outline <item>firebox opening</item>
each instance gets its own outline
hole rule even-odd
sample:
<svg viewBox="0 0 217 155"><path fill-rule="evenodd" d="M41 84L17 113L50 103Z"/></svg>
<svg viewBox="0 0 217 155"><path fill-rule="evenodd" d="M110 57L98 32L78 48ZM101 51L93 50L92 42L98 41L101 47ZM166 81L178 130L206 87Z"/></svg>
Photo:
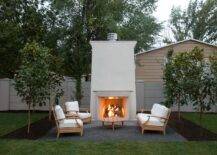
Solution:
<svg viewBox="0 0 217 155"><path fill-rule="evenodd" d="M116 118L122 118L126 117L126 111L127 113L126 104L126 97L108 96L110 97L100 97L100 103L99 108L100 118L101 120L105 119Z"/></svg>

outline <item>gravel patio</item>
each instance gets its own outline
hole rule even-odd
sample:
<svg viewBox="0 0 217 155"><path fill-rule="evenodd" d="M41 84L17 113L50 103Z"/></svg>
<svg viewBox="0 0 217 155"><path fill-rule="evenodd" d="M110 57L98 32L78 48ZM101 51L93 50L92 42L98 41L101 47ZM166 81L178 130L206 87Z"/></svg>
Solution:
<svg viewBox="0 0 217 155"><path fill-rule="evenodd" d="M104 141L117 140L138 141L160 141L164 142L181 141L187 141L184 137L177 133L172 129L169 126L167 129L166 135L161 134L163 133L147 131L142 135L140 130L137 125L136 121L129 121L125 122L123 127L119 127L117 126L114 131L108 126L103 127L101 122L97 121L95 121L90 124L85 124L84 127L84 134L82 137L77 134L61 134L59 140L63 140L82 141ZM55 127L54 127L43 137L39 139L43 140L56 140L56 134Z"/></svg>

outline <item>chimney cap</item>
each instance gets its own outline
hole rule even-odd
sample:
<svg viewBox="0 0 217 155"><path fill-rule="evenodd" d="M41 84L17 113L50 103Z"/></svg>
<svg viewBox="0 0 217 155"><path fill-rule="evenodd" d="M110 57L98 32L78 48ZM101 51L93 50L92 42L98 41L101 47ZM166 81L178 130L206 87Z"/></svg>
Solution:
<svg viewBox="0 0 217 155"><path fill-rule="evenodd" d="M107 38L109 41L116 41L117 39L117 33L108 33Z"/></svg>

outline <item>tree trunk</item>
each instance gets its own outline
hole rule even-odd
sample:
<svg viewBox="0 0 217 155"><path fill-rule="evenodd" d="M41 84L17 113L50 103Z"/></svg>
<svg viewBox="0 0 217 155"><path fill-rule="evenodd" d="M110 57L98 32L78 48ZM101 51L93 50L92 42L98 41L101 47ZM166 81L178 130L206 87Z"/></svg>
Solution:
<svg viewBox="0 0 217 155"><path fill-rule="evenodd" d="M81 77L80 76L76 78L76 100L78 101L79 105L82 97L82 88L81 81Z"/></svg>
<svg viewBox="0 0 217 155"><path fill-rule="evenodd" d="M202 117L203 113L202 106L200 103L200 118L199 116L200 121L199 119L200 125L202 125Z"/></svg>
<svg viewBox="0 0 217 155"><path fill-rule="evenodd" d="M32 104L28 103L28 127L27 131L28 135L30 132L31 118L31 114L30 105Z"/></svg>
<svg viewBox="0 0 217 155"><path fill-rule="evenodd" d="M50 97L49 100L49 121L51 121L51 105L52 107L50 99Z"/></svg>
<svg viewBox="0 0 217 155"><path fill-rule="evenodd" d="M180 121L181 116L180 111L180 101L178 104L178 118Z"/></svg>
<svg viewBox="0 0 217 155"><path fill-rule="evenodd" d="M178 109L178 118L180 121L181 116L180 109L180 96L177 97Z"/></svg>
<svg viewBox="0 0 217 155"><path fill-rule="evenodd" d="M201 98L201 95L197 100L197 102L199 106L199 122L201 126L202 115L203 111L202 106L203 105L202 102L203 102Z"/></svg>
<svg viewBox="0 0 217 155"><path fill-rule="evenodd" d="M199 123L201 127L202 125L202 118L203 112L201 98L199 101L200 109L199 114L200 112L199 117ZM203 136L203 130L200 130L200 135Z"/></svg>

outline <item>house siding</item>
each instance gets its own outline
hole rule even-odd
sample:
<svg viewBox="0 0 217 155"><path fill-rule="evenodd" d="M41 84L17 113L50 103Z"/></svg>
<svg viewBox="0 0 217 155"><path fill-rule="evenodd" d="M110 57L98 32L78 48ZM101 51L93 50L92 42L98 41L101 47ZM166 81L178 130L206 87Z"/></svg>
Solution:
<svg viewBox="0 0 217 155"><path fill-rule="evenodd" d="M217 47L211 46L205 44L199 43L192 41L187 41L189 42L185 42L178 44L177 44L167 47L159 49L153 50L153 51L137 55L136 56L137 65L136 68L136 79L138 80L142 80L145 82L163 82L163 70L164 60L167 54L168 50L172 49L174 50L174 54L178 53L192 50L195 47L203 48L205 57L209 57L214 51L217 51Z"/></svg>
<svg viewBox="0 0 217 155"><path fill-rule="evenodd" d="M136 70L136 79L144 81L144 103L143 108L150 110L153 104L154 103L158 103L164 101L163 84L163 73L164 61L166 57L168 50L172 49L174 50L174 54L180 53L181 52L190 51L195 47L203 48L204 50L204 54L205 58L207 58L215 51L217 51L217 47L209 45L194 41L189 40L184 42L161 48L144 53L138 54L136 56L136 63L137 61ZM185 106L182 111L193 111L195 110L191 107L193 106ZM215 112L216 108L212 108L214 109Z"/></svg>

